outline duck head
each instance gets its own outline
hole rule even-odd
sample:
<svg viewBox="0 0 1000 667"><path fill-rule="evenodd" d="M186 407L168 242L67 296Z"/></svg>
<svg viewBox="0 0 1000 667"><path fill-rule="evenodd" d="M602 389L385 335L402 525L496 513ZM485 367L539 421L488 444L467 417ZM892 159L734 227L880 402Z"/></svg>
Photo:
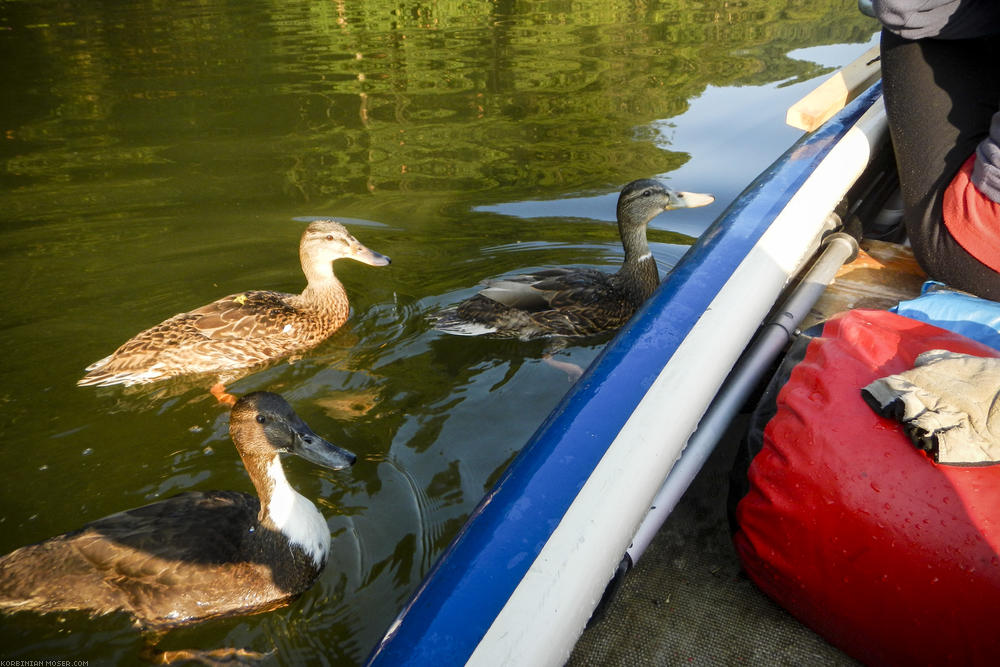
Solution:
<svg viewBox="0 0 1000 667"><path fill-rule="evenodd" d="M390 258L372 250L361 243L340 223L333 220L316 220L309 224L300 241L300 257L303 269L311 283L316 278L332 277L332 262L339 259L348 258L373 266L384 266L390 264Z"/></svg>
<svg viewBox="0 0 1000 667"><path fill-rule="evenodd" d="M658 181L651 179L640 179L627 184L620 194L617 206L617 215L620 228L644 226L657 215L665 211L681 208L692 208L708 205L714 201L713 195L671 190Z"/></svg>
<svg viewBox="0 0 1000 667"><path fill-rule="evenodd" d="M712 195L670 190L658 181L650 179L640 179L627 184L620 194L617 206L618 226L626 256L626 264L632 264L651 259L646 236L646 226L650 220L665 211L681 208L690 208L708 205L715 200ZM657 278L653 276L649 281L656 282Z"/></svg>
<svg viewBox="0 0 1000 667"><path fill-rule="evenodd" d="M268 464L279 454L288 453L295 454L317 465L336 470L350 467L356 460L356 456L350 452L336 446L315 434L280 395L268 392L254 392L241 397L233 407L230 419L230 431L232 438L249 470L252 460Z"/></svg>

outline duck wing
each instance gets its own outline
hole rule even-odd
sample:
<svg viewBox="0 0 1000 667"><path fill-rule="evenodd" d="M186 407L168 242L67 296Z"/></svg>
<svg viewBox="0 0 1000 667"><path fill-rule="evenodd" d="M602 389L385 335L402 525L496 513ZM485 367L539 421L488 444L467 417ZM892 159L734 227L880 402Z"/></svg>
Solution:
<svg viewBox="0 0 1000 667"><path fill-rule="evenodd" d="M300 313L286 301L292 295L271 291L251 291L228 296L189 312L175 316L189 319L190 323L198 333L206 338L216 340L258 338L288 333L292 322Z"/></svg>
<svg viewBox="0 0 1000 667"><path fill-rule="evenodd" d="M241 549L245 534L256 524L260 501L245 493L223 491L186 493L159 502L105 517L74 531L16 550L0 559L0 610L47 612L82 610L96 616L124 610L144 625L152 627L173 625L230 612L234 597L241 607L254 592L245 580L233 579L244 556Z"/></svg>
<svg viewBox="0 0 1000 667"><path fill-rule="evenodd" d="M77 383L81 386L121 384L130 385L159 380L180 374L214 372L250 367L280 356L295 349L307 347L313 333L308 327L303 331L301 312L288 303L292 295L270 291L252 291L228 296L189 312L180 313L132 337L110 355L88 366L86 375Z"/></svg>
<svg viewBox="0 0 1000 667"><path fill-rule="evenodd" d="M619 327L632 315L635 307L620 287L615 275L592 269L550 269L491 281L477 294L437 314L434 327L445 332L460 335L480 335L487 334L525 339L560 336L565 337L589 336Z"/></svg>
<svg viewBox="0 0 1000 667"><path fill-rule="evenodd" d="M612 275L593 269L572 269L556 268L489 281L479 294L506 306L529 312L536 312L583 303L588 303L607 298L610 292L614 292Z"/></svg>

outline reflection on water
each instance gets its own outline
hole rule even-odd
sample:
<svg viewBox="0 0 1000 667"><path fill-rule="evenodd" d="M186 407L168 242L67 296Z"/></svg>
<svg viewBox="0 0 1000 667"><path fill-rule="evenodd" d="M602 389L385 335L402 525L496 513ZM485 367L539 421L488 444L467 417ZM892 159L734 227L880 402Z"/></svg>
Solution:
<svg viewBox="0 0 1000 667"><path fill-rule="evenodd" d="M118 3L75 0L0 2L0 53L5 61L0 152L0 271L4 287L0 465L7 472L0 494L0 552L70 529L90 519L189 489L250 489L227 435L227 416L199 386L90 389L74 387L84 367L145 327L226 294L253 288L299 291L303 285L296 249L304 217L338 216L394 263L378 271L341 261L336 268L352 299L352 320L326 343L291 363L277 364L231 385L236 394L262 388L282 392L317 433L359 454L359 463L345 475L287 461L288 479L324 511L334 537L333 558L317 585L292 606L269 614L212 622L170 634L160 648L235 646L276 653L275 663L360 662L476 503L569 386L564 374L541 363L545 344L453 338L431 332L426 317L438 307L469 295L482 277L553 264L615 268L622 253L613 219L618 187L633 179L659 175L677 188L716 194L715 206L666 214L651 222L650 242L665 270L753 176L798 135L781 124L785 107L832 64L787 56L794 49L847 42L843 63L863 51L875 28L848 0L658 2L546 1L467 3L199 1ZM125 620L67 616L7 618L0 626L3 657L62 657L131 663L141 642ZM559 358L586 366L607 338L571 345Z"/></svg>

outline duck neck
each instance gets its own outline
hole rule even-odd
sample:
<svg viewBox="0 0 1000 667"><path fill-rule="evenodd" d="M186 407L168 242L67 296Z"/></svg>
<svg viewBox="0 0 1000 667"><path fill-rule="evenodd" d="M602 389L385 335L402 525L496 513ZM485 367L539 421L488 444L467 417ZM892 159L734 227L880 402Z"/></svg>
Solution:
<svg viewBox="0 0 1000 667"><path fill-rule="evenodd" d="M299 297L300 306L309 307L320 310L333 310L337 311L346 310L347 301L344 287L334 274L331 262L312 262L306 256L302 256L302 267L308 283Z"/></svg>
<svg viewBox="0 0 1000 667"><path fill-rule="evenodd" d="M656 262L652 255L647 242L645 225L641 225L630 228L626 228L619 223L620 231L625 252L625 258L622 266L618 273L634 301L638 304L646 300L653 292L659 284L659 278Z"/></svg>
<svg viewBox="0 0 1000 667"><path fill-rule="evenodd" d="M286 479L279 457L275 455L266 461L243 459L257 492L260 502L259 524L264 527L280 533L292 545L301 549L317 569L322 568L328 556L330 544L330 533L325 519L312 502L294 490Z"/></svg>

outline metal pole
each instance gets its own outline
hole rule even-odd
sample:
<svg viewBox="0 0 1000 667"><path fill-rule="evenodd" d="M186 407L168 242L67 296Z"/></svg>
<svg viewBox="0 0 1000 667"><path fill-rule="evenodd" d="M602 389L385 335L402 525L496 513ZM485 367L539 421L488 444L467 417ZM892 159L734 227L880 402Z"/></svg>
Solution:
<svg viewBox="0 0 1000 667"><path fill-rule="evenodd" d="M690 438L684 450L666 478L626 553L626 569L637 562L706 461L732 420L772 363L791 340L799 325L834 277L839 267L857 257L858 243L854 237L838 232L825 237L822 252L799 284L764 326L758 336L737 363Z"/></svg>

